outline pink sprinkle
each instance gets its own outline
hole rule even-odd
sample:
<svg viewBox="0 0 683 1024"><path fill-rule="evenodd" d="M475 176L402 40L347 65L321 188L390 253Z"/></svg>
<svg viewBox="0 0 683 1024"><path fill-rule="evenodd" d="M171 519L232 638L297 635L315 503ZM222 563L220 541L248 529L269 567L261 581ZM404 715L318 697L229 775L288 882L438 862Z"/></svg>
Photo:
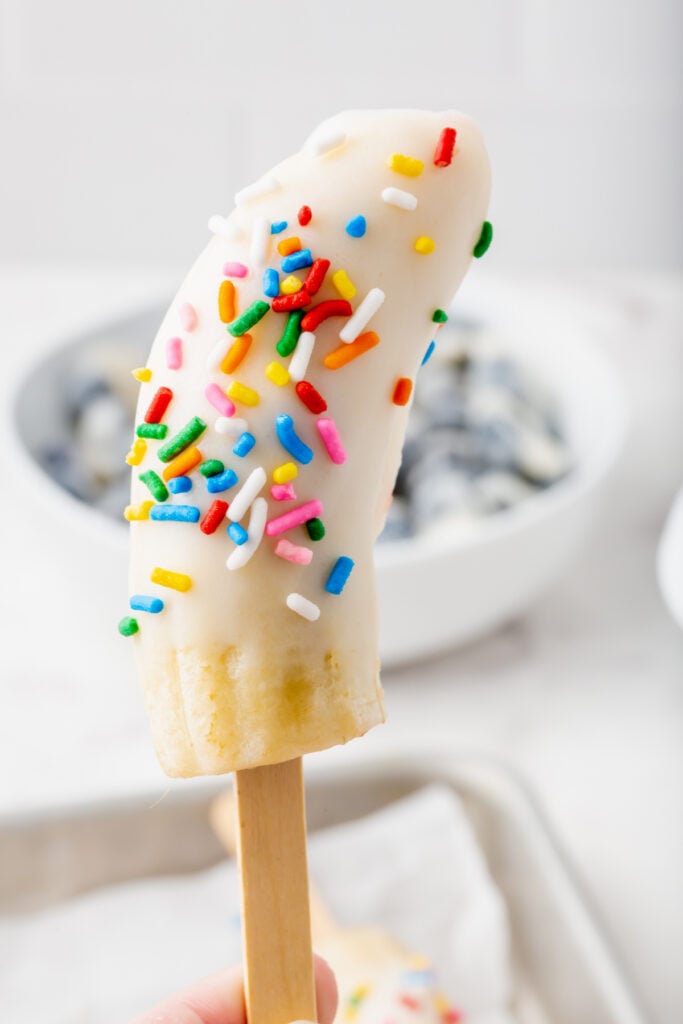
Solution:
<svg viewBox="0 0 683 1024"><path fill-rule="evenodd" d="M265 533L269 536L276 536L290 529L303 524L309 520L318 517L322 514L323 508L322 503L318 500L313 500L302 504L302 505L268 521L265 528Z"/></svg>
<svg viewBox="0 0 683 1024"><path fill-rule="evenodd" d="M286 484L273 484L271 487L271 494L275 501L295 500L296 496L293 485L290 483Z"/></svg>
<svg viewBox="0 0 683 1024"><path fill-rule="evenodd" d="M275 554L291 562L301 565L308 565L311 561L314 553L311 549L293 544L285 538L281 538L278 542L275 548Z"/></svg>
<svg viewBox="0 0 683 1024"><path fill-rule="evenodd" d="M339 436L335 422L330 418L320 418L316 421L316 425L328 453L332 461L336 464L342 464L346 461L347 455Z"/></svg>
<svg viewBox="0 0 683 1024"><path fill-rule="evenodd" d="M176 370L180 369L182 365L182 339L179 337L170 337L166 343L166 364L169 369Z"/></svg>
<svg viewBox="0 0 683 1024"><path fill-rule="evenodd" d="M247 276L248 272L247 266L239 262L226 262L223 267L223 274L227 277L232 277L243 278Z"/></svg>
<svg viewBox="0 0 683 1024"><path fill-rule="evenodd" d="M233 403L216 383L211 383L206 386L204 392L205 396L212 405L225 417L232 417L235 412L235 407Z"/></svg>
<svg viewBox="0 0 683 1024"><path fill-rule="evenodd" d="M179 308L178 313L180 322L183 329L188 332L192 332L197 325L198 321L197 313L193 305L188 302L184 302Z"/></svg>

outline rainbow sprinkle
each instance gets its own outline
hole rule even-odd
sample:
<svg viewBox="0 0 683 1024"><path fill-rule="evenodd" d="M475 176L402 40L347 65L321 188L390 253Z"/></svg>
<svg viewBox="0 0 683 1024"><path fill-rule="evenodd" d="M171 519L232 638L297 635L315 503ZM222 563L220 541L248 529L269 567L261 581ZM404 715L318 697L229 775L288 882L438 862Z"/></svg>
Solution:
<svg viewBox="0 0 683 1024"><path fill-rule="evenodd" d="M159 598L152 596L136 594L132 596L129 601L131 610L140 611L144 611L153 614L158 614L164 609L164 602Z"/></svg>
<svg viewBox="0 0 683 1024"><path fill-rule="evenodd" d="M415 240L414 247L415 251L422 255L427 255L432 253L435 249L436 245L433 239L427 236L420 236Z"/></svg>
<svg viewBox="0 0 683 1024"><path fill-rule="evenodd" d="M159 567L155 567L150 574L150 582L182 592L188 592L192 585L192 580L188 575L164 569Z"/></svg>
<svg viewBox="0 0 683 1024"><path fill-rule="evenodd" d="M238 478L236 473L230 467L221 473L207 479L207 489L209 493L221 493L229 489L238 483Z"/></svg>
<svg viewBox="0 0 683 1024"><path fill-rule="evenodd" d="M286 601L287 607L305 619L312 622L316 621L320 615L320 610L318 606L298 593L292 592L287 596Z"/></svg>
<svg viewBox="0 0 683 1024"><path fill-rule="evenodd" d="M168 488L173 494L186 493L192 489L193 483L189 476L179 475L168 480Z"/></svg>
<svg viewBox="0 0 683 1024"><path fill-rule="evenodd" d="M256 438L249 432L246 431L241 434L232 450L233 454L239 457L245 457L254 447L256 443Z"/></svg>
<svg viewBox="0 0 683 1024"><path fill-rule="evenodd" d="M345 229L349 236L355 238L361 238L366 234L367 226L366 218L362 215L356 215L347 222Z"/></svg>
<svg viewBox="0 0 683 1024"><path fill-rule="evenodd" d="M312 254L310 249L305 248L284 257L281 262L281 268L283 272L288 273L311 266L313 262Z"/></svg>
<svg viewBox="0 0 683 1024"><path fill-rule="evenodd" d="M405 176L414 177L421 175L424 169L424 164L421 160L401 154L395 153L390 156L388 161L388 165L391 170L396 172Z"/></svg>
<svg viewBox="0 0 683 1024"><path fill-rule="evenodd" d="M355 564L353 560L346 556L340 556L335 563L329 575L324 588L330 594L337 595L341 594L350 576Z"/></svg>
<svg viewBox="0 0 683 1024"><path fill-rule="evenodd" d="M493 235L493 229L492 224L488 221L484 221L479 238L473 250L472 255L476 258L481 258L487 251L491 243Z"/></svg>
<svg viewBox="0 0 683 1024"><path fill-rule="evenodd" d="M355 286L348 276L345 270L341 269L332 274L332 283L342 298L349 300L355 296L357 290Z"/></svg>
<svg viewBox="0 0 683 1024"><path fill-rule="evenodd" d="M158 458L163 462L169 462L177 455L192 444L207 429L207 425L200 417L195 416L175 435L163 446L158 451Z"/></svg>
<svg viewBox="0 0 683 1024"><path fill-rule="evenodd" d="M139 631L139 624L135 618L129 616L122 618L118 624L118 631L122 636L127 637L137 634Z"/></svg>
<svg viewBox="0 0 683 1024"><path fill-rule="evenodd" d="M142 423L137 426L136 430L136 434L138 438L152 439L157 440L163 440L166 436L168 429L167 425L158 423Z"/></svg>
<svg viewBox="0 0 683 1024"><path fill-rule="evenodd" d="M270 309L269 304L261 300L255 300L242 315L227 325L227 329L234 337L238 337L246 333L260 321Z"/></svg>
<svg viewBox="0 0 683 1024"><path fill-rule="evenodd" d="M152 520L194 523L198 522L200 517L200 511L198 507L190 505L167 505L155 505L150 512L150 517Z"/></svg>
<svg viewBox="0 0 683 1024"><path fill-rule="evenodd" d="M299 462L305 465L311 462L313 458L313 451L297 436L292 418L286 414L279 414L276 418L276 432L281 445L289 454Z"/></svg>
<svg viewBox="0 0 683 1024"><path fill-rule="evenodd" d="M149 470L139 475L139 480L145 484L157 502L163 502L167 500L169 496L169 492L164 483L155 471Z"/></svg>
<svg viewBox="0 0 683 1024"><path fill-rule="evenodd" d="M305 523L306 530L310 539L315 542L322 540L325 535L325 528L322 520L318 517L313 517Z"/></svg>

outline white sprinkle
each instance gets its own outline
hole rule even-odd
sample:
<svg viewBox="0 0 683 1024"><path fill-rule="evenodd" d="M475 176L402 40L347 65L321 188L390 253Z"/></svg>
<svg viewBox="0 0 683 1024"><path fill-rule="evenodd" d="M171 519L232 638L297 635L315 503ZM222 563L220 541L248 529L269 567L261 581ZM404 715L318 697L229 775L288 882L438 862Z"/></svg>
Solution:
<svg viewBox="0 0 683 1024"><path fill-rule="evenodd" d="M316 338L314 333L303 331L299 337L296 349L289 362L288 371L292 380L298 383L305 378L306 373L311 355L313 351Z"/></svg>
<svg viewBox="0 0 683 1024"><path fill-rule="evenodd" d="M209 352L206 359L206 366L207 370L212 371L218 369L224 358L233 340L231 337L229 339L221 338L213 347Z"/></svg>
<svg viewBox="0 0 683 1024"><path fill-rule="evenodd" d="M286 603L288 607L302 617L312 622L317 620L320 615L320 608L315 604L296 592L291 592L286 599Z"/></svg>
<svg viewBox="0 0 683 1024"><path fill-rule="evenodd" d="M245 419L234 417L229 418L224 416L219 416L216 420L214 425L216 432L223 435L238 436L242 433L248 430L248 424Z"/></svg>
<svg viewBox="0 0 683 1024"><path fill-rule="evenodd" d="M388 187L383 190L381 194L382 199L388 204L406 210L411 211L415 210L418 204L417 197L412 193L393 187Z"/></svg>
<svg viewBox="0 0 683 1024"><path fill-rule="evenodd" d="M269 175L240 190L235 196L234 200L236 207L257 198L267 195L280 189L280 183L273 175Z"/></svg>
<svg viewBox="0 0 683 1024"><path fill-rule="evenodd" d="M239 239L242 233L240 226L235 221L217 214L211 216L208 222L208 227L211 232L232 241Z"/></svg>
<svg viewBox="0 0 683 1024"><path fill-rule="evenodd" d="M240 489L230 503L227 513L229 519L234 522L238 522L246 513L265 484L267 479L266 471L262 467L257 467L250 474Z"/></svg>
<svg viewBox="0 0 683 1024"><path fill-rule="evenodd" d="M254 222L252 230L250 253L251 262L255 266L261 267L266 264L268 257L268 253L271 237L271 228L270 219L263 217L258 217Z"/></svg>
<svg viewBox="0 0 683 1024"><path fill-rule="evenodd" d="M385 299L385 293L380 289L376 287L370 290L340 332L340 339L346 343L353 342L382 305Z"/></svg>
<svg viewBox="0 0 683 1024"><path fill-rule="evenodd" d="M325 125L316 131L306 144L306 151L313 156L321 156L341 146L346 140L346 135L344 131L331 125Z"/></svg>
<svg viewBox="0 0 683 1024"><path fill-rule="evenodd" d="M265 498L258 497L253 501L248 528L248 539L242 546L237 546L227 559L226 564L229 570L239 569L246 565L260 545L264 533L267 517L267 502Z"/></svg>

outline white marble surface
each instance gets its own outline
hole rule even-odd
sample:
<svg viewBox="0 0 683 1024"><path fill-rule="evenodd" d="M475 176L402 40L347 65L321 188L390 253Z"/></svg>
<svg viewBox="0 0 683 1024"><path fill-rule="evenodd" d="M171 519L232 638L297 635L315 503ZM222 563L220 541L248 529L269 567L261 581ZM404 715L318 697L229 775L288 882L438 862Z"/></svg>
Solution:
<svg viewBox="0 0 683 1024"><path fill-rule="evenodd" d="M586 294L591 300L590 325L600 344L620 366L633 408L631 432L623 459L611 482L609 504L587 548L564 579L531 611L494 636L462 651L385 675L390 724L346 748L309 758L311 771L317 759L338 760L389 751L431 748L487 751L502 756L520 769L537 795L616 944L631 976L660 1024L679 1024L683 1013L683 639L664 609L655 584L655 547L668 507L683 474L683 282L679 277L603 276L541 286L557 288L558 317L565 302ZM3 585L0 591L0 814L6 816L141 790L161 793L168 787L152 759L142 708L125 652L91 650L75 610L40 598L46 589L59 593L50 560L59 555L59 536L51 526L50 507L44 509L44 530L28 525L4 481L16 480L12 455L0 448L0 545ZM47 269L0 273L0 321L4 335L0 399L4 410L18 368L66 332L164 294L168 274L68 272Z"/></svg>

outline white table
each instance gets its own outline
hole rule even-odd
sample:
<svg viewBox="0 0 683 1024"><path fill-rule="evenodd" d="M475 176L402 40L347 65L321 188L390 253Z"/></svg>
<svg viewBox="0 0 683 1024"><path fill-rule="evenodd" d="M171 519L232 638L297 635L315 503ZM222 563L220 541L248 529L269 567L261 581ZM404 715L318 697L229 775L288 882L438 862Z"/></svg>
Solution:
<svg viewBox="0 0 683 1024"><path fill-rule="evenodd" d="M318 758L331 760L430 747L493 752L517 766L531 784L614 939L630 972L662 1024L678 1024L683 1018L683 676L683 639L663 609L654 578L654 550L667 508L683 472L683 280L606 275L562 284L557 296L583 294L605 301L592 327L621 370L635 410L626 453L611 485L610 507L572 571L529 613L486 641L421 665L396 670L384 676L390 723L347 748L308 758L312 772ZM15 501L12 462L0 445L0 531L3 586L0 590L0 815L5 816L144 791L162 793L168 785L152 758L142 707L124 645L112 643L93 668L92 654L79 630L79 608L63 609L46 581L60 539L45 508L44 530L25 523ZM0 398L5 409L17 369L67 333L168 294L174 277L164 273L35 269L0 271L0 327L3 335ZM75 558L72 572L86 571Z"/></svg>

